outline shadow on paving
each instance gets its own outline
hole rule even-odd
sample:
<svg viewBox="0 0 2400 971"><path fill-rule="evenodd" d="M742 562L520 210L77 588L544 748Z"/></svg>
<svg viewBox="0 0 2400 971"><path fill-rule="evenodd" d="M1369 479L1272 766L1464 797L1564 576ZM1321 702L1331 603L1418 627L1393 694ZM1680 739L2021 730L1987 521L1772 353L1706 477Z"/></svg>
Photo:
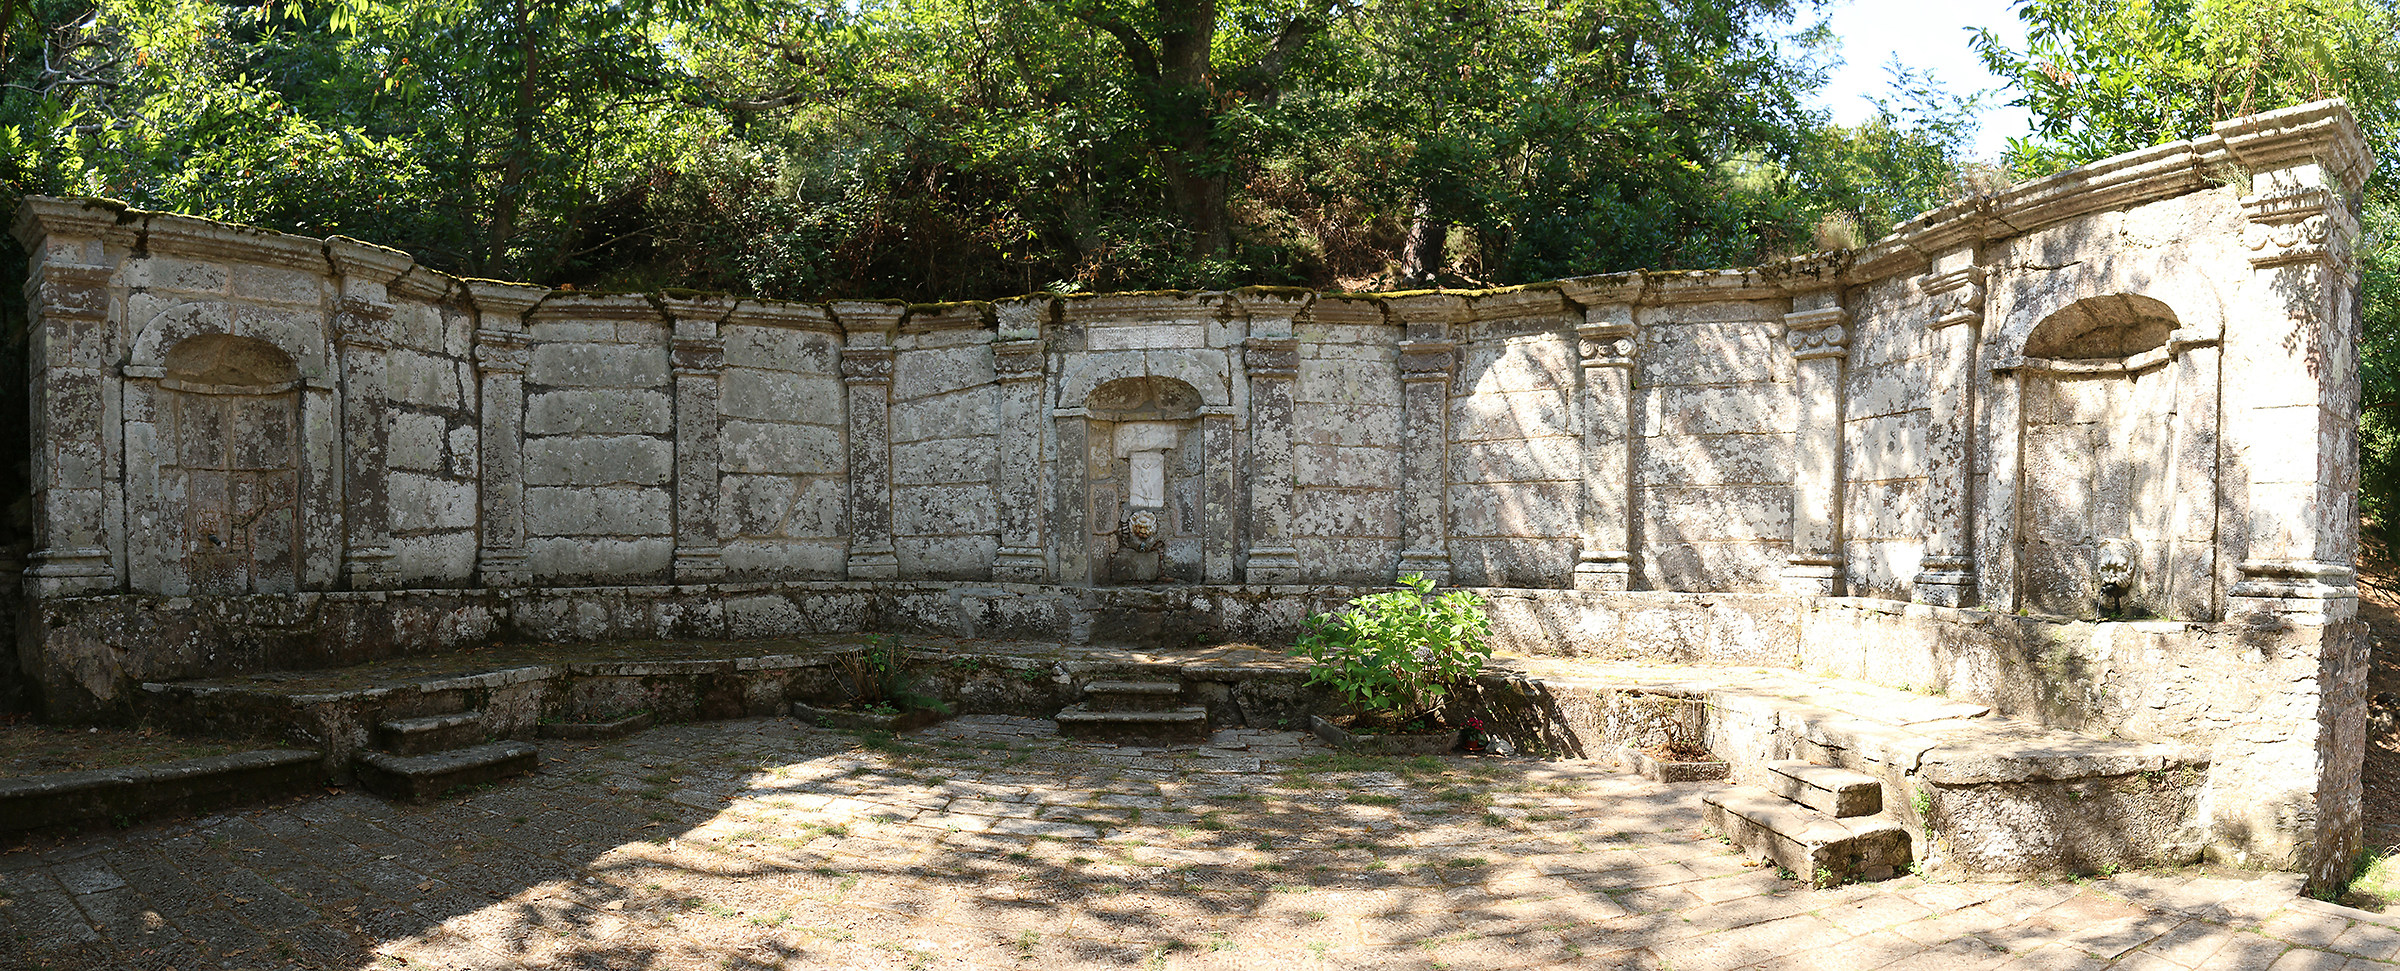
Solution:
<svg viewBox="0 0 2400 971"><path fill-rule="evenodd" d="M551 744L543 774L428 807L399 806L354 794L108 835L53 839L0 855L1 966L34 968L447 968L1440 967L1733 968L1780 961L1782 967L1996 967L2041 956L2104 960L2184 934L2225 947L2233 931L2064 885L1898 883L1813 892L1744 862L1698 829L1697 788L1656 786L1591 765L1452 758L1385 760L1337 756L1291 732L1229 731L1210 747L1150 751L1060 740L1039 720L977 715L898 739L845 735L772 719L677 725L590 747Z"/></svg>

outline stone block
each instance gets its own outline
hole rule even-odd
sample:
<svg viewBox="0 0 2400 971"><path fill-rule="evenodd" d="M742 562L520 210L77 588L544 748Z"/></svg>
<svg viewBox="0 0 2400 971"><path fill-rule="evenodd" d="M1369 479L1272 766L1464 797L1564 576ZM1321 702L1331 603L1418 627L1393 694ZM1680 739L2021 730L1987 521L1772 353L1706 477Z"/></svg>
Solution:
<svg viewBox="0 0 2400 971"><path fill-rule="evenodd" d="M1449 543L1453 585L1461 586L1546 587L1562 588L1570 586L1578 543L1573 539L1454 538Z"/></svg>
<svg viewBox="0 0 2400 971"><path fill-rule="evenodd" d="M524 495L524 514L527 533L533 536L664 536L672 533L671 498L667 490L645 487L609 486L569 488L544 487L526 488Z"/></svg>
<svg viewBox="0 0 2400 971"><path fill-rule="evenodd" d="M450 450L450 466L448 471L455 477L473 479L479 476L479 450L480 430L472 425L463 425L450 430L448 437Z"/></svg>
<svg viewBox="0 0 2400 971"><path fill-rule="evenodd" d="M1292 538L1303 577L1315 582L1377 585L1389 582L1396 574L1400 544L1397 539L1302 535Z"/></svg>
<svg viewBox="0 0 2400 971"><path fill-rule="evenodd" d="M837 538L770 539L742 539L726 541L721 548L719 558L730 581L749 581L840 578L844 573L848 546L845 540Z"/></svg>
<svg viewBox="0 0 2400 971"><path fill-rule="evenodd" d="M1763 540L1786 541L1791 536L1791 488L1784 486L1653 487L1646 494L1650 501L1643 504L1642 515L1645 534L1660 542L1739 542Z"/></svg>
<svg viewBox="0 0 2400 971"><path fill-rule="evenodd" d="M1843 510L1847 536L1861 540L1922 540L1928 528L1924 494L1925 484L1920 478L1883 482L1850 482L1845 485Z"/></svg>
<svg viewBox="0 0 2400 971"><path fill-rule="evenodd" d="M1554 436L1533 439L1459 442L1447 449L1451 481L1461 483L1499 483L1579 479L1583 474L1583 441L1578 438Z"/></svg>
<svg viewBox="0 0 2400 971"><path fill-rule="evenodd" d="M842 386L839 376L819 373L802 373L754 368L727 368L720 381L719 411L727 417L836 426L842 423Z"/></svg>
<svg viewBox="0 0 2400 971"><path fill-rule="evenodd" d="M1761 382L1749 385L1726 387L1686 387L1667 385L1644 389L1641 396L1645 414L1643 428L1646 434L1661 436L1760 433L1793 433L1798 429L1798 409L1791 385Z"/></svg>
<svg viewBox="0 0 2400 971"><path fill-rule="evenodd" d="M1674 385L1691 386L1719 384L1736 385L1762 382L1785 382L1792 379L1792 357L1781 336L1782 325L1779 318L1774 321L1718 322L1665 325L1642 330L1636 360L1642 386Z"/></svg>
<svg viewBox="0 0 2400 971"><path fill-rule="evenodd" d="M1342 358L1301 358L1294 393L1296 401L1337 405L1390 405L1397 402L1401 391L1398 373L1389 356L1377 360L1357 360Z"/></svg>
<svg viewBox="0 0 2400 971"><path fill-rule="evenodd" d="M935 396L991 384L995 375L992 351L988 343L933 349L906 349L896 354L893 364L893 398L902 401Z"/></svg>
<svg viewBox="0 0 2400 971"><path fill-rule="evenodd" d="M1789 543L1781 540L1742 542L1660 542L1655 540L1642 550L1643 573L1651 589L1698 592L1779 592L1781 574L1788 563Z"/></svg>
<svg viewBox="0 0 2400 971"><path fill-rule="evenodd" d="M892 481L895 486L981 483L990 484L993 480L999 446L992 437L935 439L894 445L892 449Z"/></svg>
<svg viewBox="0 0 2400 971"><path fill-rule="evenodd" d="M988 436L996 434L998 425L999 397L997 385L988 385L957 392L926 398L893 402L890 416L891 440L894 444L966 436Z"/></svg>
<svg viewBox="0 0 2400 971"><path fill-rule="evenodd" d="M448 411L460 410L467 399L462 389L456 362L446 357L403 349L393 349L386 356L386 388L388 397L394 401Z"/></svg>
<svg viewBox="0 0 2400 971"><path fill-rule="evenodd" d="M998 546L996 535L988 534L968 535L914 536L898 535L893 542L899 576L924 579L974 580L988 577Z"/></svg>
<svg viewBox="0 0 2400 971"><path fill-rule="evenodd" d="M787 475L823 475L841 473L846 459L840 430L829 426L738 421L727 421L721 427L719 443L721 468L727 472Z"/></svg>
<svg viewBox="0 0 2400 971"><path fill-rule="evenodd" d="M437 473L447 471L446 446L447 420L441 416L400 411L391 415L386 447L387 462L394 469Z"/></svg>
<svg viewBox="0 0 2400 971"><path fill-rule="evenodd" d="M1295 446L1308 445L1393 449L1399 448L1402 435L1402 412L1399 407L1371 405L1341 406L1307 403L1294 403L1292 437Z"/></svg>
<svg viewBox="0 0 2400 971"><path fill-rule="evenodd" d="M831 334L787 328L739 324L728 324L721 329L727 369L750 368L801 374L837 376L839 338Z"/></svg>
<svg viewBox="0 0 2400 971"><path fill-rule="evenodd" d="M1294 493L1294 512L1291 527L1292 535L1368 538L1396 538L1399 534L1398 504L1393 493L1378 491L1371 492L1320 489L1300 489Z"/></svg>
<svg viewBox="0 0 2400 971"><path fill-rule="evenodd" d="M1900 363L1849 368L1846 377L1844 412L1849 419L1872 418L1926 410L1927 404L1920 374L1914 367Z"/></svg>
<svg viewBox="0 0 2400 971"><path fill-rule="evenodd" d="M672 538L529 537L526 544L528 569L539 580L554 582L664 580L672 564L673 544Z"/></svg>
<svg viewBox="0 0 2400 971"><path fill-rule="evenodd" d="M586 389L538 391L527 395L523 432L529 435L588 434L663 434L673 430L673 400L666 392L629 389L590 390Z"/></svg>
<svg viewBox="0 0 2400 971"><path fill-rule="evenodd" d="M537 344L532 350L527 378L529 383L557 387L654 387L667 384L670 376L668 349L664 343L649 345L574 342Z"/></svg>
<svg viewBox="0 0 2400 971"><path fill-rule="evenodd" d="M1890 416L1849 421L1844 424L1845 475L1852 480L1873 481L1924 477L1934 468L1933 455L1928 444L1929 412L1913 411Z"/></svg>
<svg viewBox="0 0 2400 971"><path fill-rule="evenodd" d="M941 486L896 486L891 490L893 514L892 527L894 535L935 536L996 533L996 497L989 485L945 485Z"/></svg>
<svg viewBox="0 0 2400 971"><path fill-rule="evenodd" d="M1556 390L1513 392L1495 392L1452 397L1449 417L1452 442L1512 440L1549 436L1572 436L1577 434L1568 393Z"/></svg>
<svg viewBox="0 0 2400 971"><path fill-rule="evenodd" d="M1361 448L1316 444L1296 444L1293 461L1296 487L1322 487L1360 489L1397 489L1401 482L1401 451L1387 448Z"/></svg>
<svg viewBox="0 0 2400 971"><path fill-rule="evenodd" d="M469 529L392 537L389 547L393 556L386 566L400 582L431 585L434 581L453 582L473 574L479 549L475 534Z"/></svg>
<svg viewBox="0 0 2400 971"><path fill-rule="evenodd" d="M1732 435L1662 435L1643 439L1640 452L1641 480L1650 485L1788 485L1795 481L1796 447L1794 434L1736 434Z"/></svg>
<svg viewBox="0 0 2400 971"><path fill-rule="evenodd" d="M1450 533L1455 536L1502 537L1560 537L1577 535L1580 527L1578 513L1581 482L1574 481L1496 484L1455 483L1449 490Z"/></svg>
<svg viewBox="0 0 2400 971"><path fill-rule="evenodd" d="M524 442L524 484L529 485L662 485L669 481L673 467L672 444L664 439L639 436L555 436L530 438Z"/></svg>
<svg viewBox="0 0 2400 971"><path fill-rule="evenodd" d="M478 520L478 493L474 484L447 479L394 471L386 477L390 527L395 532L407 532L472 528Z"/></svg>
<svg viewBox="0 0 2400 971"><path fill-rule="evenodd" d="M328 281L319 273L283 267L248 263L234 263L231 268L231 291L235 296L250 300L316 305L323 300Z"/></svg>
<svg viewBox="0 0 2400 971"><path fill-rule="evenodd" d="M125 260L119 268L117 282L128 288L177 291L188 293L224 293L228 288L230 274L226 265L217 263L155 255L146 258Z"/></svg>

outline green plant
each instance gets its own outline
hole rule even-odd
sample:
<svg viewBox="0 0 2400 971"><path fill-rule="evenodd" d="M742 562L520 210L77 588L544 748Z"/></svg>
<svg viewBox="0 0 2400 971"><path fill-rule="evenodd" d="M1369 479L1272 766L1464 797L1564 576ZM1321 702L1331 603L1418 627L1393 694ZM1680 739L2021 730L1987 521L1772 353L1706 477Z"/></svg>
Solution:
<svg viewBox="0 0 2400 971"><path fill-rule="evenodd" d="M942 701L907 691L901 665L906 653L896 639L879 636L867 636L860 650L837 656L836 664L856 710L881 714L897 714L903 711L921 709L947 712L947 706Z"/></svg>
<svg viewBox="0 0 2400 971"><path fill-rule="evenodd" d="M1400 577L1401 590L1353 598L1342 613L1310 615L1293 651L1313 661L1309 683L1331 685L1359 714L1379 716L1393 725L1403 724L1433 712L1454 684L1477 675L1490 656L1490 625L1479 596L1458 589L1433 597L1434 583L1418 573Z"/></svg>

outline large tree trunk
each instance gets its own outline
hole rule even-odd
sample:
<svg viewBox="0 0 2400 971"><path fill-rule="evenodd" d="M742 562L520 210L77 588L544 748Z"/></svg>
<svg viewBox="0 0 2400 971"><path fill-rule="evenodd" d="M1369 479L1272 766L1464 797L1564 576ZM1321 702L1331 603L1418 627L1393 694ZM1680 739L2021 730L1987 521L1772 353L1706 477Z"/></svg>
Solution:
<svg viewBox="0 0 2400 971"><path fill-rule="evenodd" d="M1226 211L1227 177L1214 140L1214 122L1218 114L1212 49L1216 23L1215 0L1154 0L1159 26L1159 77L1148 107L1153 125L1166 136L1163 146L1171 199L1185 222L1193 256L1222 257L1231 247Z"/></svg>
<svg viewBox="0 0 2400 971"><path fill-rule="evenodd" d="M1398 284L1400 289L1424 289L1439 287L1439 275L1445 260L1446 239L1450 226L1449 221L1432 218L1429 205L1420 198L1414 205L1409 232L1402 250L1402 262Z"/></svg>

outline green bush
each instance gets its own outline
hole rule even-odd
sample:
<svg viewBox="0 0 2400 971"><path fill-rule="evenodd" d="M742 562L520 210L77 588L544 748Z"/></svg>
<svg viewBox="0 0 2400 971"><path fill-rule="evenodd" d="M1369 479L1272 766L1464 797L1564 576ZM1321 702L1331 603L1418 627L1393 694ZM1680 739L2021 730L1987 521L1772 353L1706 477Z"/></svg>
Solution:
<svg viewBox="0 0 2400 971"><path fill-rule="evenodd" d="M1436 710L1453 684L1476 675L1488 659L1490 625L1479 596L1458 589L1433 597L1433 582L1415 573L1400 578L1401 590L1354 598L1340 614L1313 614L1305 621L1293 653L1313 660L1309 683L1331 685L1362 715L1388 719L1393 724L1404 723Z"/></svg>

